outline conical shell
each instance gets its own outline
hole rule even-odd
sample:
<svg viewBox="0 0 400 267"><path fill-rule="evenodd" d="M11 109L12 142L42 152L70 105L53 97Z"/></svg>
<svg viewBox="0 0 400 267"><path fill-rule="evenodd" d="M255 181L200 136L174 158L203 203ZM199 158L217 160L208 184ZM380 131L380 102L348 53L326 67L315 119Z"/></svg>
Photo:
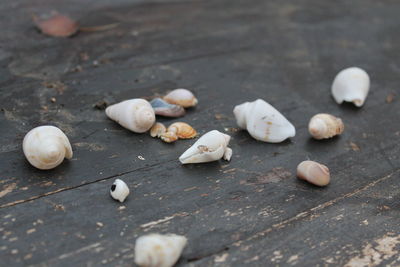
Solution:
<svg viewBox="0 0 400 267"><path fill-rule="evenodd" d="M232 154L232 150L228 146L231 137L228 135L220 132L216 130L212 130L201 137L187 150L182 154L179 158L182 164L196 163L200 163L214 161L218 160L224 157L229 160Z"/></svg>
<svg viewBox="0 0 400 267"><path fill-rule="evenodd" d="M185 108L191 107L197 105L198 101L191 91L190 91L186 89L175 89L169 93L163 98L166 102L184 107Z"/></svg>
<svg viewBox="0 0 400 267"><path fill-rule="evenodd" d="M321 113L314 116L311 119L308 126L309 132L315 139L321 139L330 138L334 136L339 135L344 131L344 125L341 119L329 114L325 114Z"/></svg>
<svg viewBox="0 0 400 267"><path fill-rule="evenodd" d="M328 167L317 162L308 160L300 163L297 167L297 175L299 179L305 180L308 182L318 186L325 186L329 184L330 180L330 175Z"/></svg>
<svg viewBox="0 0 400 267"><path fill-rule="evenodd" d="M158 115L168 117L179 117L184 116L186 112L184 108L182 106L171 104L160 98L154 98L150 103L152 106L154 110L156 115Z"/></svg>
<svg viewBox="0 0 400 267"><path fill-rule="evenodd" d="M354 103L357 107L361 107L364 103L369 91L370 85L370 80L369 76L363 69L356 67L350 67L339 72L335 78L332 85L331 91L334 98L337 103L340 104L344 101Z"/></svg>
<svg viewBox="0 0 400 267"><path fill-rule="evenodd" d="M23 143L23 151L28 161L35 167L39 169L45 170L54 168L60 164L65 159L63 158L71 159L73 155L72 148L67 136L58 128L53 126L41 126L35 128L28 132L24 138Z"/></svg>
<svg viewBox="0 0 400 267"><path fill-rule="evenodd" d="M283 115L272 106L263 100L259 99L253 102L246 102L235 107L233 111L238 125L241 129L246 129L253 138L261 141L273 143L278 143L283 141L288 138L295 136L295 128Z"/></svg>
<svg viewBox="0 0 400 267"><path fill-rule="evenodd" d="M153 109L149 102L143 99L131 99L110 106L106 108L106 115L111 119L115 121L125 128L137 133L142 133L148 131L153 125L155 121L155 114Z"/></svg>
<svg viewBox="0 0 400 267"><path fill-rule="evenodd" d="M150 130L150 135L153 137L161 137L161 135L165 133L167 130L165 126L161 123L158 122L154 124Z"/></svg>
<svg viewBox="0 0 400 267"><path fill-rule="evenodd" d="M172 234L165 235L155 234L151 234L139 237L136 241L135 248L135 262L138 266L145 267L172 267L176 263L180 256L187 242L186 237L178 235Z"/></svg>
<svg viewBox="0 0 400 267"><path fill-rule="evenodd" d="M196 131L193 127L186 123L182 122L177 122L172 124L167 128L168 133L169 132L172 132L176 134L180 139L189 139L193 138L197 136L197 132Z"/></svg>

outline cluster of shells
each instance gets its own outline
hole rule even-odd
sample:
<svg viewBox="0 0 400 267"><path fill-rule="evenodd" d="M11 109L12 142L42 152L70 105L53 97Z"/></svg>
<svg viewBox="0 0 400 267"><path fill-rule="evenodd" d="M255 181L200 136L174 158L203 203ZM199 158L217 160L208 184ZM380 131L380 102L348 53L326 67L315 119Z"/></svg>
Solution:
<svg viewBox="0 0 400 267"><path fill-rule="evenodd" d="M149 131L151 136L159 138L165 142L170 143L180 139L189 139L197 137L197 131L190 125L184 122L175 122L168 126L156 121L156 115L177 118L185 115L185 109L195 106L198 102L193 93L186 89L175 89L162 98L156 98L149 102L140 98L126 100L108 107L105 112L108 117L130 131L137 133L143 133ZM257 140L272 143L278 143L295 136L296 130L292 123L270 104L260 98L252 102L245 102L234 107L233 112L238 126L248 132L250 136ZM30 164L39 169L46 170L54 168L63 162L64 158L71 159L73 155L72 148L67 136L59 128L52 126L39 126L27 133L23 141L23 151ZM175 264L187 242L186 237L172 234L167 235L151 234L137 238L135 248L135 263L140 266L154 266L169 267ZM223 159L229 161L232 156L232 149L228 147L231 137L216 130L211 130L203 135L178 158L182 164L201 163ZM339 105L343 102L352 102L355 106L360 107L364 104L369 90L370 82L368 74L360 68L353 67L345 69L338 73L333 82L331 89L332 96ZM321 113L313 116L309 121L308 130L311 136L317 140L330 138L342 134L344 130L344 124L341 119L330 114ZM327 186L330 181L330 173L328 167L315 161L306 160L297 165L297 174L298 178L318 186ZM111 196L122 203L130 193L127 183L117 178L112 185L110 191Z"/></svg>

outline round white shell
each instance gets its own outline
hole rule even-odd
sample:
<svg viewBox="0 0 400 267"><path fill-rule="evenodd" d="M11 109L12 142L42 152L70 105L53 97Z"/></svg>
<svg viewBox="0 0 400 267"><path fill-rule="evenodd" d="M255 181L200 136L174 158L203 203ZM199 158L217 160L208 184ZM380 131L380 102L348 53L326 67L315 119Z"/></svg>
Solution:
<svg viewBox="0 0 400 267"><path fill-rule="evenodd" d="M290 137L294 137L296 132L294 126L278 111L272 106L263 100L258 98L255 102L248 102L235 106L233 112L236 118L237 123L239 127L248 131L251 136L257 140L273 143L279 143Z"/></svg>
<svg viewBox="0 0 400 267"><path fill-rule="evenodd" d="M224 159L229 161L231 157L232 153L232 149L228 148L228 145L231 137L228 135L220 132L216 130L212 130L201 137L188 149L182 154L179 158L182 164L197 163L209 162L218 160L224 157Z"/></svg>
<svg viewBox="0 0 400 267"><path fill-rule="evenodd" d="M369 76L363 69L356 67L350 67L339 72L336 76L333 82L331 89L332 94L336 102L340 104L344 101L354 103L357 107L361 107L364 103L369 91L370 85L370 80Z"/></svg>
<svg viewBox="0 0 400 267"><path fill-rule="evenodd" d="M122 204L128 195L129 195L130 191L127 185L124 181L120 179L116 179L111 187L110 192L111 196L116 200L119 200Z"/></svg>
<svg viewBox="0 0 400 267"><path fill-rule="evenodd" d="M54 168L60 164L65 159L63 158L71 159L73 155L72 148L67 136L58 128L54 126L40 126L33 129L26 134L23 141L23 151L26 157L30 164L39 169L45 170Z"/></svg>
<svg viewBox="0 0 400 267"><path fill-rule="evenodd" d="M172 267L176 263L180 256L187 242L186 237L178 235L172 234L165 235L155 234L151 234L142 236L137 239L135 245L135 262L138 266L147 267Z"/></svg>
<svg viewBox="0 0 400 267"><path fill-rule="evenodd" d="M155 121L155 114L153 109L150 103L143 99L130 99L107 107L105 111L107 116L111 119L115 121L125 128L137 133L142 133L148 131L153 125Z"/></svg>

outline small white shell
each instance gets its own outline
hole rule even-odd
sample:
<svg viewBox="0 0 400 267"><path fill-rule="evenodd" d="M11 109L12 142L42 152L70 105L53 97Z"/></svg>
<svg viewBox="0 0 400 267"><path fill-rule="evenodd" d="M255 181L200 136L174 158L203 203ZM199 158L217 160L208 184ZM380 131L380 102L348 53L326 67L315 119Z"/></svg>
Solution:
<svg viewBox="0 0 400 267"><path fill-rule="evenodd" d="M24 138L23 143L23 151L28 161L35 167L39 169L45 170L54 168L60 164L65 159L63 158L71 159L73 155L72 148L67 136L58 128L53 126L40 126L35 128L28 132Z"/></svg>
<svg viewBox="0 0 400 267"><path fill-rule="evenodd" d="M127 185L124 181L120 179L116 179L112 185L110 191L111 196L116 200L119 200L122 204L128 195L129 195L130 191Z"/></svg>
<svg viewBox="0 0 400 267"><path fill-rule="evenodd" d="M250 135L257 140L273 143L279 143L290 137L294 137L296 132L294 126L278 111L272 106L263 100L258 98L255 102L248 102L235 106L234 110L233 110L238 126L243 129L247 129Z"/></svg>
<svg viewBox="0 0 400 267"><path fill-rule="evenodd" d="M178 235L172 234L165 235L155 234L151 234L142 236L137 239L135 245L135 262L138 266L145 267L172 267L176 263L180 256L187 242L186 237Z"/></svg>
<svg viewBox="0 0 400 267"><path fill-rule="evenodd" d="M137 133L141 133L145 132L150 129L153 125L155 121L155 114L153 109L149 102L143 99L130 99L107 107L105 111L107 116L111 119L115 121L125 128Z"/></svg>
<svg viewBox="0 0 400 267"><path fill-rule="evenodd" d="M191 91L190 91L186 89L175 89L167 94L163 99L167 102L171 104L173 104L181 106L185 108L191 107L197 105L198 101Z"/></svg>
<svg viewBox="0 0 400 267"><path fill-rule="evenodd" d="M328 167L317 162L308 160L300 163L297 167L297 175L299 179L305 180L308 182L318 186L325 186L329 184L330 180L330 175Z"/></svg>
<svg viewBox="0 0 400 267"><path fill-rule="evenodd" d="M336 102L340 104L344 101L349 102L353 102L357 107L361 107L364 103L369 91L370 85L370 80L369 76L363 69L356 67L350 67L339 72L336 76L333 82L331 90L333 96Z"/></svg>
<svg viewBox="0 0 400 267"><path fill-rule="evenodd" d="M232 154L232 150L228 146L231 137L228 135L220 132L216 130L212 130L201 137L187 150L182 154L179 158L182 164L197 163L209 162L218 160L223 157L229 161Z"/></svg>
<svg viewBox="0 0 400 267"><path fill-rule="evenodd" d="M315 139L321 139L330 138L334 136L339 135L344 131L344 125L341 119L329 114L327 114L322 113L314 116L311 119L308 126L309 132Z"/></svg>

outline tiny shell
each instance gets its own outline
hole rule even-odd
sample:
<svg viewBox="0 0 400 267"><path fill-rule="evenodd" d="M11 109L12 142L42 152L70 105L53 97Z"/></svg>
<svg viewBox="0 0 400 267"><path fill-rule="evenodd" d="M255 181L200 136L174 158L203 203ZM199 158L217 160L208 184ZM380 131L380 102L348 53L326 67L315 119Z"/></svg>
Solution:
<svg viewBox="0 0 400 267"><path fill-rule="evenodd" d="M64 158L71 159L73 155L72 148L67 136L58 128L53 126L40 126L33 129L26 134L23 141L23 151L26 157L30 164L39 169L46 170L54 168L63 162Z"/></svg>
<svg viewBox="0 0 400 267"><path fill-rule="evenodd" d="M172 132L176 134L180 139L189 139L193 138L197 136L197 133L195 129L188 124L183 122L178 122L171 124L167 129L168 132Z"/></svg>
<svg viewBox="0 0 400 267"><path fill-rule="evenodd" d="M327 114L322 113L314 116L311 119L308 126L309 132L315 139L321 139L330 138L334 136L339 135L344 131L344 125L341 119L329 114Z"/></svg>
<svg viewBox="0 0 400 267"><path fill-rule="evenodd" d="M36 16L33 17L33 20L38 28L40 29L42 33L50 36L57 37L68 37L74 34L79 30L79 26L77 22L73 21L72 19L67 16L57 13L53 13L50 18L44 19L40 18Z"/></svg>
<svg viewBox="0 0 400 267"><path fill-rule="evenodd" d="M201 136L189 149L187 149L179 158L182 164L197 163L209 162L218 160L222 158L229 161L232 155L232 150L228 146L231 137L228 135L220 132L216 130L213 130Z"/></svg>
<svg viewBox="0 0 400 267"><path fill-rule="evenodd" d="M246 102L236 106L233 111L237 123L239 127L248 131L248 132L254 139L266 142L274 143L278 143L283 141L290 137L294 137L296 132L294 126L277 110L273 106L261 99L258 99L252 102Z"/></svg>
<svg viewBox="0 0 400 267"><path fill-rule="evenodd" d="M162 134L166 132L166 127L161 123L158 122L154 124L150 130L150 135L153 137L161 137Z"/></svg>
<svg viewBox="0 0 400 267"><path fill-rule="evenodd" d="M297 167L297 175L299 179L305 180L308 182L318 186L325 186L329 184L330 180L330 175L328 167L317 162L308 160L300 163Z"/></svg>
<svg viewBox="0 0 400 267"><path fill-rule="evenodd" d="M105 111L107 116L111 119L115 121L125 128L137 133L142 133L148 131L153 125L155 121L155 114L153 109L149 102L143 99L132 99L130 100L126 100L116 104L107 107Z"/></svg>
<svg viewBox="0 0 400 267"><path fill-rule="evenodd" d="M187 241L186 237L180 235L170 234L165 235L157 234L149 234L138 238L135 243L135 262L138 266L145 267L172 267L178 260L181 254L183 249L186 245Z"/></svg>
<svg viewBox="0 0 400 267"><path fill-rule="evenodd" d="M176 141L177 139L178 141L178 136L173 132L168 132L168 131L160 135L161 140L162 140L167 143L171 143Z"/></svg>
<svg viewBox="0 0 400 267"><path fill-rule="evenodd" d="M111 196L116 200L119 200L122 204L128 195L129 195L130 191L127 185L124 181L120 179L116 179L112 185L110 191Z"/></svg>
<svg viewBox="0 0 400 267"><path fill-rule="evenodd" d="M339 72L336 76L333 82L331 90L333 96L336 102L340 104L344 101L349 102L353 102L357 107L361 107L364 103L369 91L370 85L370 80L369 76L363 69L356 67L350 67Z"/></svg>
<svg viewBox="0 0 400 267"><path fill-rule="evenodd" d="M172 104L178 105L183 107L186 108L194 106L198 103L198 101L191 91L190 91L186 89L176 89L168 93L164 98L164 100L169 103Z"/></svg>
<svg viewBox="0 0 400 267"><path fill-rule="evenodd" d="M186 112L184 108L181 106L173 104L169 104L169 103L160 98L154 98L150 103L152 106L154 110L156 115L158 115L168 117L180 117L184 116Z"/></svg>

